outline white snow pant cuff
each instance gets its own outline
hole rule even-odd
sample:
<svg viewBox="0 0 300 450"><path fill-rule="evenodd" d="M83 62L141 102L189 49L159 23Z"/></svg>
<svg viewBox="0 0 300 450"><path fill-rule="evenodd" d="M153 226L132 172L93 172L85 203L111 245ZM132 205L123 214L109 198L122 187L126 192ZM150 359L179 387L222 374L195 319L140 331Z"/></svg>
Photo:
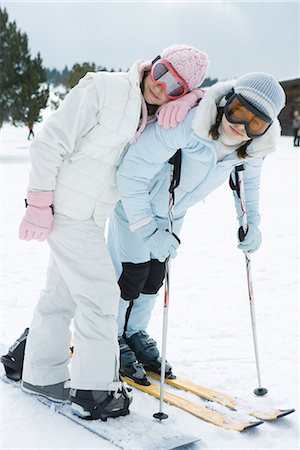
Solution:
<svg viewBox="0 0 300 450"><path fill-rule="evenodd" d="M22 380L33 385L39 386L43 386L55 384L66 381L70 379L70 375L68 370L50 371L49 369L45 370L28 366L25 374L23 374Z"/></svg>

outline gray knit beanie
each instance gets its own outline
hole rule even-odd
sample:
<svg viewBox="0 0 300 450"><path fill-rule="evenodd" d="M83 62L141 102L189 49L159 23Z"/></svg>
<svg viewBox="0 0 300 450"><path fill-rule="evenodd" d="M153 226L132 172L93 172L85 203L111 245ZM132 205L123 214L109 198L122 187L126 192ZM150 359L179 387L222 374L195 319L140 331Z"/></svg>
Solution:
<svg viewBox="0 0 300 450"><path fill-rule="evenodd" d="M258 72L254 72L242 76L236 80L234 87L235 93L240 94L255 107L273 120L277 117L285 105L286 101L285 92L279 83L269 74Z"/></svg>

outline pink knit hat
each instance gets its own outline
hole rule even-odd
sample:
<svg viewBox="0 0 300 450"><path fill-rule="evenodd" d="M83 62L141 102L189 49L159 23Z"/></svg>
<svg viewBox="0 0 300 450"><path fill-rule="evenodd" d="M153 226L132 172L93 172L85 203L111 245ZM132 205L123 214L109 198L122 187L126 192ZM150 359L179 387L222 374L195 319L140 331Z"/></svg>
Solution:
<svg viewBox="0 0 300 450"><path fill-rule="evenodd" d="M162 58L167 60L189 86L189 90L199 87L203 81L205 77L208 64L208 57L206 53L194 47L181 44L173 44L162 51L161 56Z"/></svg>
<svg viewBox="0 0 300 450"><path fill-rule="evenodd" d="M188 85L190 91L200 86L200 85L204 80L208 64L208 57L206 53L201 51L194 47L181 44L173 44L162 51L160 56L168 61ZM148 119L147 107L144 99L142 95L142 118L138 130L129 143L132 143L136 141L144 129ZM144 61L139 66L140 80L141 82L146 72L151 70L152 62L148 61Z"/></svg>

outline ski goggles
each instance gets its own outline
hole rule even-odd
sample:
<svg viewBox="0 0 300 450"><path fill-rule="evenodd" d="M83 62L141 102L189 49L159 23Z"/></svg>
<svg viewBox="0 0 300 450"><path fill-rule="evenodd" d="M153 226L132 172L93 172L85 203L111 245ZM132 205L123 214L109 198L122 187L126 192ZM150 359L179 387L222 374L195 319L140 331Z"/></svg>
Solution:
<svg viewBox="0 0 300 450"><path fill-rule="evenodd" d="M224 108L225 117L230 123L239 124L244 124L246 131L247 135L251 138L255 138L261 136L266 132L273 122L269 117L260 111L246 100L242 95L233 93L227 101Z"/></svg>
<svg viewBox="0 0 300 450"><path fill-rule="evenodd" d="M159 55L152 63L151 72L150 71L151 78L154 83L159 84L163 86L166 97L171 100L182 96L186 94L189 90L187 83L181 78L169 62L163 59L162 60Z"/></svg>

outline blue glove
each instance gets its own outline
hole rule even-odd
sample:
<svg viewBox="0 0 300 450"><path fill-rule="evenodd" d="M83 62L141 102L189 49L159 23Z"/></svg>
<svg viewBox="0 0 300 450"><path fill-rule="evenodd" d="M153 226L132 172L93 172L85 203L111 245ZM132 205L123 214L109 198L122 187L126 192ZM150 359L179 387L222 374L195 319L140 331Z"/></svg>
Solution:
<svg viewBox="0 0 300 450"><path fill-rule="evenodd" d="M239 242L238 248L245 252L253 253L254 252L260 247L262 240L262 236L260 231L258 227L254 224L249 223L248 225L247 223L248 228L246 234L245 233L242 226L239 228L238 233L238 237L240 244Z"/></svg>
<svg viewBox="0 0 300 450"><path fill-rule="evenodd" d="M153 259L157 259L161 262L163 262L169 257L174 258L177 254L176 250L180 243L179 238L175 234L171 234L168 230L158 229L154 220L151 221L151 222L134 231L142 240L149 249Z"/></svg>

